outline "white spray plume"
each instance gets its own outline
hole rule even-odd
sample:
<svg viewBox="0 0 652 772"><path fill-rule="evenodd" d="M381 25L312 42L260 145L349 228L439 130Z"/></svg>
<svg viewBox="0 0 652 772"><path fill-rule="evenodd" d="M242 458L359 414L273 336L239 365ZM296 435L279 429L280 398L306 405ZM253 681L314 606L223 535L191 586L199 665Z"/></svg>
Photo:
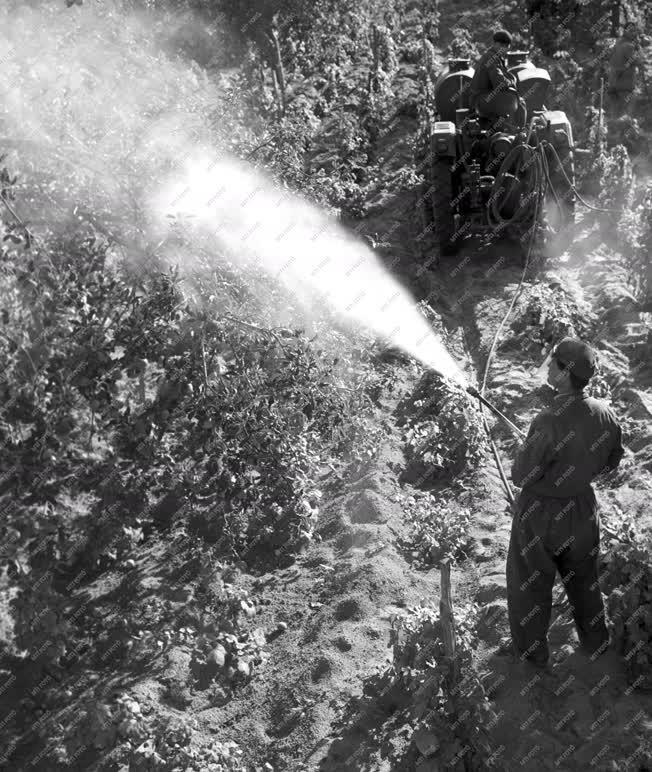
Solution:
<svg viewBox="0 0 652 772"><path fill-rule="evenodd" d="M462 372L417 308L411 296L385 269L375 254L365 243L297 194L281 190L269 179L243 162L223 156L217 158L206 155L187 159L182 173L152 197L151 205L158 227L165 229L166 218L181 217L192 220L191 230L198 236L214 240L216 249L225 249L239 257L243 264L252 264L283 283L312 312L329 307L344 319L363 326L451 380L465 386L467 382Z"/></svg>
<svg viewBox="0 0 652 772"><path fill-rule="evenodd" d="M42 0L36 8L17 2L0 7L0 42L7 54L0 83L0 115L4 138L30 139L8 163L21 175L20 210L29 221L36 211L50 229L67 231L74 217L87 219L121 238L125 257L138 266L171 227L164 214L186 211L195 222L184 248L175 256L183 279L191 278L196 269L219 264L226 249L244 265L252 263L284 284L308 313L293 319L285 312L287 323L302 326L306 318L333 316L351 326L360 324L455 382L465 383L464 377L409 295L385 270L370 247L297 195L281 189L248 165L215 151L229 143L234 126L214 85L199 68L165 52L170 49L170 30L183 21L174 14L128 13L119 0L87 4L67 13L58 0ZM223 117L215 126L216 109Z"/></svg>

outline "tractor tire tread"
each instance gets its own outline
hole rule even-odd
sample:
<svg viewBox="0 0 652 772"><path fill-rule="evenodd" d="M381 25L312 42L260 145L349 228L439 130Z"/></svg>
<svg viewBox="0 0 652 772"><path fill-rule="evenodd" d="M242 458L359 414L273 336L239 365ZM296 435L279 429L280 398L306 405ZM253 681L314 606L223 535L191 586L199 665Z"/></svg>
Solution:
<svg viewBox="0 0 652 772"><path fill-rule="evenodd" d="M433 162L433 183L432 206L434 229L434 233L442 255L453 255L459 249L455 242L455 220L451 205L453 198L451 163L449 158L436 158Z"/></svg>

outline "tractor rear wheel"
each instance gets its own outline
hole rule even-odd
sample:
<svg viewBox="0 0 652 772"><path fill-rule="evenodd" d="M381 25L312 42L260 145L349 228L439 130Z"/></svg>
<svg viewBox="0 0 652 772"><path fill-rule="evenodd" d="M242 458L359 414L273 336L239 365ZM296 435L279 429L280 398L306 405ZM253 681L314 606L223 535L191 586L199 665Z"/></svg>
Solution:
<svg viewBox="0 0 652 772"><path fill-rule="evenodd" d="M455 241L456 230L454 212L452 207L453 195L453 187L451 161L447 158L435 158L432 165L432 178L433 184L432 197L433 231L442 255L451 255L457 252L458 247Z"/></svg>

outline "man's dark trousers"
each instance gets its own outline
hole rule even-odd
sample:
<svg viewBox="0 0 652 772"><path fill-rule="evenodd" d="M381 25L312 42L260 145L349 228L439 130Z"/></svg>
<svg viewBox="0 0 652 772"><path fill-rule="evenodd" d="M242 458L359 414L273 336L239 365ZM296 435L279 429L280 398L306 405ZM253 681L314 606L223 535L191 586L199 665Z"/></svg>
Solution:
<svg viewBox="0 0 652 772"><path fill-rule="evenodd" d="M552 606L552 591L558 569L564 583L583 650L593 656L599 656L609 644L609 636L605 621L604 606L598 583L599 530L595 495L591 489L582 495L566 498L556 498L521 492L512 526L506 569L509 618L513 645L517 656L543 666L549 658L547 638Z"/></svg>

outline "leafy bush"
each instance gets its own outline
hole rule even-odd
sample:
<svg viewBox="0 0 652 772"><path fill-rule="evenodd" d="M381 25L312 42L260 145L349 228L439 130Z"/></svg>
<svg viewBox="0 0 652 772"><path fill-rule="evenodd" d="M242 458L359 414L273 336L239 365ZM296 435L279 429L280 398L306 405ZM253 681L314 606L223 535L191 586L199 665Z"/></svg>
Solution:
<svg viewBox="0 0 652 772"><path fill-rule="evenodd" d="M609 120L607 124L608 130L608 141L610 146L623 145L631 157L648 155L649 150L649 140L636 118L630 115L623 115L616 118Z"/></svg>
<svg viewBox="0 0 652 772"><path fill-rule="evenodd" d="M652 689L652 564L649 557L649 546L644 543L612 543L601 560L605 569L601 574L604 578L603 590L607 596L608 620L617 650L624 656L629 680L640 689L648 691Z"/></svg>
<svg viewBox="0 0 652 772"><path fill-rule="evenodd" d="M591 379L584 393L593 398L611 401L612 395L612 388L609 382L602 373L598 372Z"/></svg>
<svg viewBox="0 0 652 772"><path fill-rule="evenodd" d="M582 69L579 65L570 55L568 51L562 50L556 52L551 60L545 61L545 66L549 71L551 78L550 100L556 109L563 110L569 118L572 126L576 144L580 145L580 135L589 128L585 126L585 117L583 113L583 105L577 100L577 94L583 87L583 80L584 74ZM583 138L588 142L588 137L584 133ZM575 159L576 171L578 160Z"/></svg>
<svg viewBox="0 0 652 772"><path fill-rule="evenodd" d="M509 342L510 346L527 351L536 358L540 356L541 350L567 336L584 337L595 319L589 303L579 301L577 297L559 285L536 284L527 288L519 300L516 313L511 325L514 336Z"/></svg>
<svg viewBox="0 0 652 772"><path fill-rule="evenodd" d="M626 257L632 289L646 311L652 310L652 262L649 257L652 252L652 186L648 185L639 203L622 217L619 226L619 238L626 246Z"/></svg>
<svg viewBox="0 0 652 772"><path fill-rule="evenodd" d="M114 704L109 704L91 693L76 708L73 716L70 711L63 711L58 722L49 717L40 724L40 740L44 745L46 759L53 765L72 765L83 754L102 749L109 750L131 744L139 744L145 740L150 732L150 721L137 701L126 694L118 695Z"/></svg>
<svg viewBox="0 0 652 772"><path fill-rule="evenodd" d="M191 744L197 728L197 721L192 719L165 717L157 717L150 730L148 738L129 752L129 768L141 772L147 772L152 769L172 772L178 769L214 772L245 772L246 768L242 761L243 751L237 743L230 741L211 740L202 742L198 747Z"/></svg>
<svg viewBox="0 0 652 772"><path fill-rule="evenodd" d="M256 609L247 591L230 580L232 571L219 572L220 564L213 559L215 549L209 548L203 550L197 596L202 608L203 632L192 640L193 671L197 682L204 688L215 679L229 697L237 686L248 681L253 677L255 669L267 660L266 638L262 629L258 627L251 629L249 623L255 619Z"/></svg>
<svg viewBox="0 0 652 772"><path fill-rule="evenodd" d="M14 634L15 644L19 649L30 652L30 658L35 661L36 667L42 668L44 663L58 660L65 652L70 643L73 626L68 618L68 598L53 588L53 574L49 571L34 577L30 575L28 582L23 574L18 583L21 592L9 603L14 619Z"/></svg>
<svg viewBox="0 0 652 772"><path fill-rule="evenodd" d="M486 768L485 761L490 754L487 726L493 717L489 701L473 663L473 655L476 644L475 625L478 613L477 604L469 604L457 610L455 615L456 639L455 659L459 669L459 680L454 680L453 661L446 655L443 626L438 612L433 607L411 607L404 616L393 619L390 642L393 647L393 663L390 670L394 680L410 697L411 706L407 720L412 730L413 754L415 765L421 755L427 755L429 761L457 770Z"/></svg>
<svg viewBox="0 0 652 772"><path fill-rule="evenodd" d="M188 705L192 702L192 697L188 685L184 680L176 678L169 681L164 692L164 699L174 707L180 710L185 710Z"/></svg>
<svg viewBox="0 0 652 772"><path fill-rule="evenodd" d="M370 32L370 41L373 58L373 62L370 77L370 90L374 92L387 93L394 75L398 67L395 43L391 32L387 27L382 25L372 24Z"/></svg>
<svg viewBox="0 0 652 772"><path fill-rule="evenodd" d="M477 60L479 54L479 50L472 38L469 30L463 27L453 27L451 31L452 39L443 51L446 58L468 58L473 61Z"/></svg>
<svg viewBox="0 0 652 772"><path fill-rule="evenodd" d="M615 210L600 213L599 221L602 233L606 235L613 233L625 211L631 207L633 196L633 171L628 152L622 144L611 148L602 165L598 203L601 208Z"/></svg>
<svg viewBox="0 0 652 772"><path fill-rule="evenodd" d="M575 169L576 175L576 185L581 192L592 194L600 194L600 182L606 162L606 156L604 152L607 138L607 126L605 120L600 121L598 108L588 107L585 112L584 121L579 122L576 141L577 145L585 147L590 151L587 155L579 156L577 160Z"/></svg>
<svg viewBox="0 0 652 772"><path fill-rule="evenodd" d="M471 522L470 512L466 508L447 505L445 501L429 493L418 492L403 501L403 512L410 529L408 540L408 547L416 561L424 566L434 565L446 558L458 559L467 557L467 553L471 540L469 529Z"/></svg>
<svg viewBox="0 0 652 772"><path fill-rule="evenodd" d="M480 411L461 387L447 383L436 373L428 371L420 379L412 395L400 405L400 424L406 428L403 437L405 451L408 461L405 472L407 478L422 484L441 479L449 479L467 474L476 468L485 457L486 441Z"/></svg>

